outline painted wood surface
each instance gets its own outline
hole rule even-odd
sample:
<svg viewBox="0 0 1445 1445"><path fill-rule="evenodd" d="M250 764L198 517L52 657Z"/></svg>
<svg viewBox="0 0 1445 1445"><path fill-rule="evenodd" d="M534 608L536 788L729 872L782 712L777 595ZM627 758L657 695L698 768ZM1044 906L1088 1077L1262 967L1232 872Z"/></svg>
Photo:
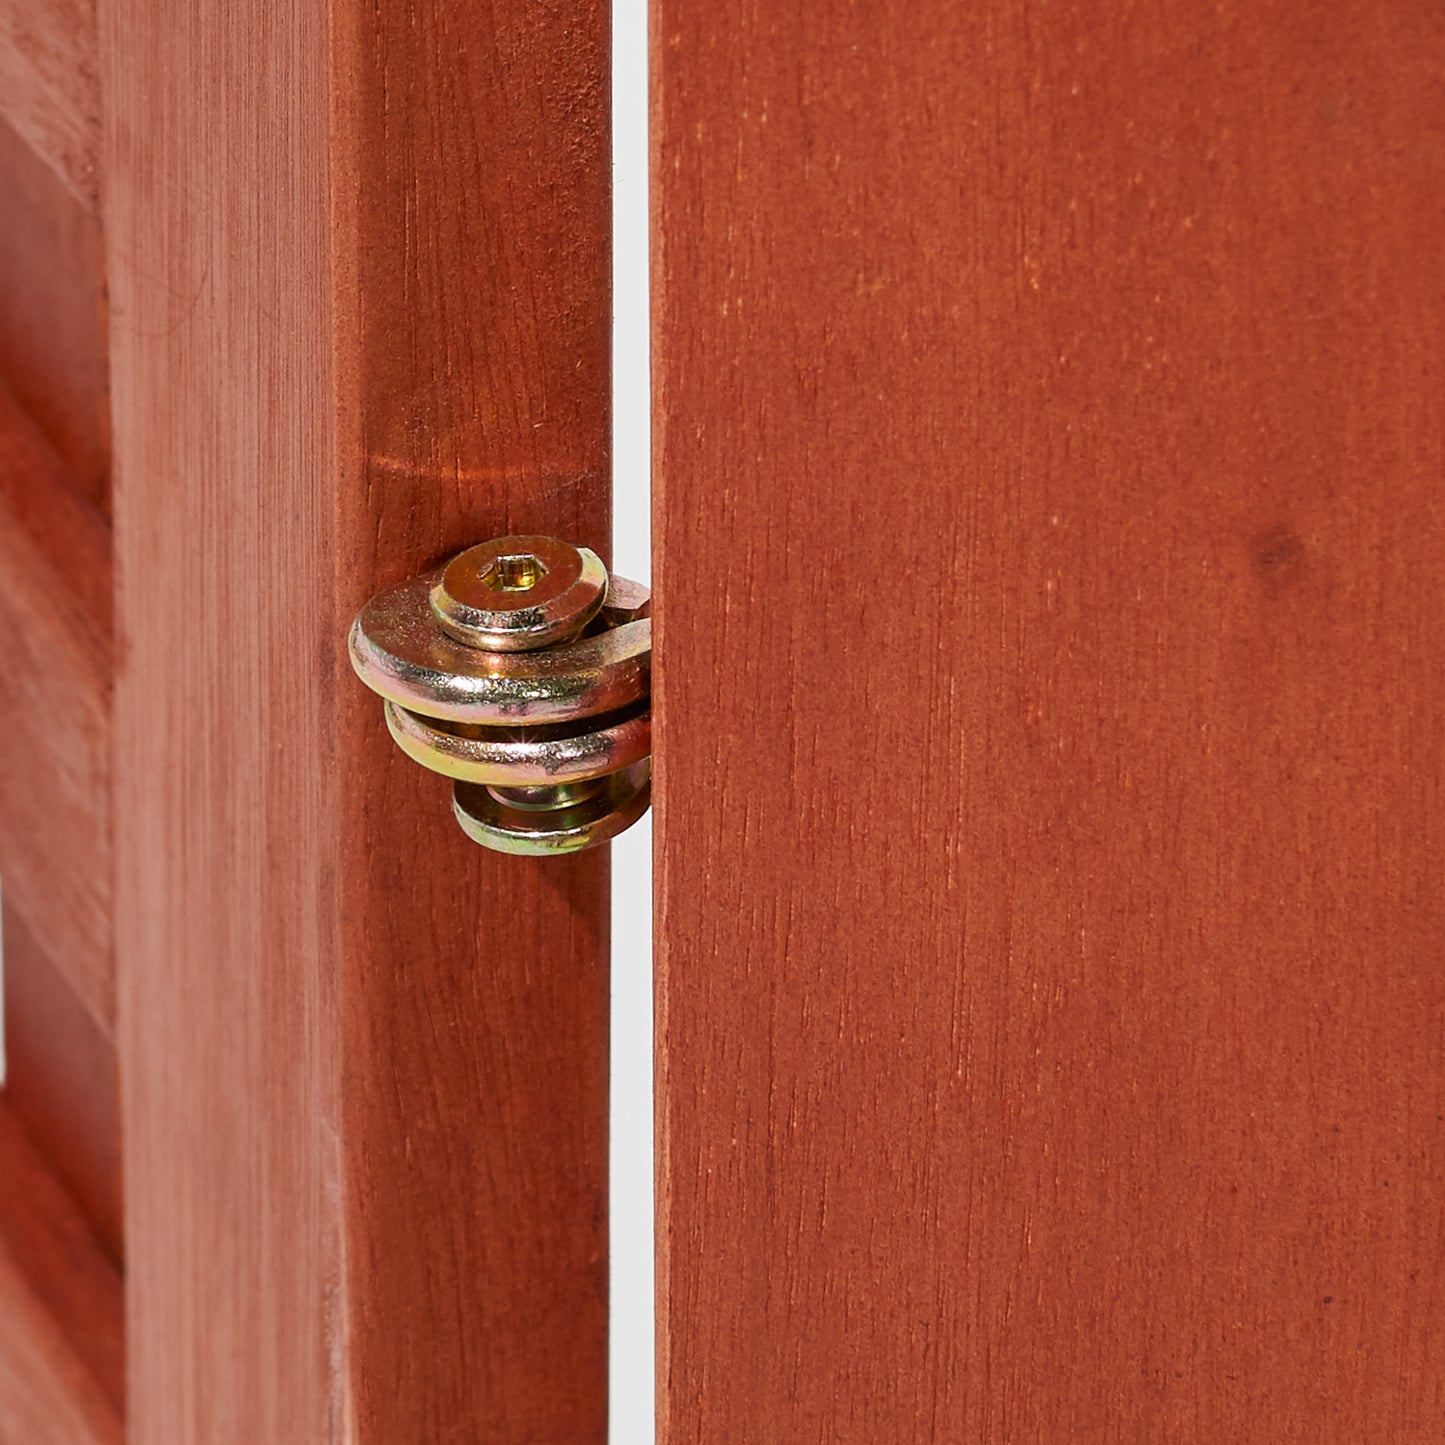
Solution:
<svg viewBox="0 0 1445 1445"><path fill-rule="evenodd" d="M1445 509L1440 338L1445 320L1445 29L1435 6L1147 5L1128 8L921 5L733 6L660 0L654 19L655 103L660 1142L660 1421L669 1445L967 1441L1432 1442L1445 1437L1445 888L1439 863L1445 841Z"/></svg>
<svg viewBox="0 0 1445 1445"><path fill-rule="evenodd" d="M97 32L95 0L0 0L0 113L89 209L98 210L98 161L101 115L96 52Z"/></svg>
<svg viewBox="0 0 1445 1445"><path fill-rule="evenodd" d="M49 1174L32 1140L0 1099L0 1445L119 1445L124 1407L120 1281L62 1186Z"/></svg>
<svg viewBox="0 0 1445 1445"><path fill-rule="evenodd" d="M108 506L109 458L109 406L103 245L98 217L77 198L17 132L0 120L0 323L0 377L54 447L75 487L105 511Z"/></svg>
<svg viewBox="0 0 1445 1445"><path fill-rule="evenodd" d="M606 863L596 858L548 866L490 858L466 842L451 820L445 785L417 771L389 744L376 700L349 674L343 640L351 614L369 594L467 542L510 530L550 530L605 548L608 518L606 13L593 3L297 7L244 3L210 11L138 0L102 5L119 629L125 642L116 695L117 927L132 1435L176 1445L266 1441L602 1441L605 1429Z"/></svg>
<svg viewBox="0 0 1445 1445"><path fill-rule="evenodd" d="M349 1070L342 1122L348 1234L366 1246L348 1251L357 1417L364 1440L603 1442L606 1434L608 875L605 857L519 861L477 849L452 820L448 783L420 772L389 740L375 701L343 668L337 700L342 912L342 1019ZM472 542L510 533L551 532L609 553L610 150L608 120L608 8L597 0L503 0L462 8L433 2L344 8L333 60L340 128L337 301L339 419L335 601L329 648L367 597Z"/></svg>
<svg viewBox="0 0 1445 1445"><path fill-rule="evenodd" d="M0 654L4 659L4 686L0 688L0 872L7 900L24 918L103 1032L111 1032L114 1008L111 918L110 773L111 576L108 531L99 515L72 491L66 471L40 432L0 382Z"/></svg>

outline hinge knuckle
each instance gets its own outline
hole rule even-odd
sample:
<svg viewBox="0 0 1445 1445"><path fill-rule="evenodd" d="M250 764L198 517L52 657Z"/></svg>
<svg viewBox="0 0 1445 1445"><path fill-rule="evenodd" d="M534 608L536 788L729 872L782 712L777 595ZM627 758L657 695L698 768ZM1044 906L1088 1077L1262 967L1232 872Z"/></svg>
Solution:
<svg viewBox="0 0 1445 1445"><path fill-rule="evenodd" d="M454 812L464 831L477 842L502 852L542 855L579 851L612 839L645 811L650 799L650 593L644 585L610 575L593 551L546 536L514 536L471 547L434 572L383 592L365 605L352 625L348 651L359 678L385 700L385 720L393 738L410 758L453 781Z"/></svg>

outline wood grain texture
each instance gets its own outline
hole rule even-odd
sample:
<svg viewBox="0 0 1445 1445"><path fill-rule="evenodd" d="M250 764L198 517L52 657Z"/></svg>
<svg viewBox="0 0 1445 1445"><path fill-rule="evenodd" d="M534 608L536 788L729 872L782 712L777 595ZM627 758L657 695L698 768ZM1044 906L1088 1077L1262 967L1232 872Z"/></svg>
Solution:
<svg viewBox="0 0 1445 1445"><path fill-rule="evenodd" d="M79 1204L110 1260L118 1266L122 1256L120 1153L117 1064L115 1047L13 907L6 905L3 922L4 971L5 1095L14 1113L36 1138L51 1169Z"/></svg>
<svg viewBox="0 0 1445 1445"><path fill-rule="evenodd" d="M110 757L110 564L108 531L100 517L71 490L63 467L41 434L0 383L0 654L4 659L5 686L0 689L0 871L7 900L27 922L103 1031L111 1031L114 1010L111 918Z"/></svg>
<svg viewBox="0 0 1445 1445"><path fill-rule="evenodd" d="M0 113L89 209L98 210L97 162L100 145L100 103L96 54L97 32L95 0L0 0Z"/></svg>
<svg viewBox="0 0 1445 1445"><path fill-rule="evenodd" d="M183 16L180 5L111 0L101 7L108 283L110 288L118 654L115 705L117 1035L124 1148L129 1435L138 1442L332 1441L343 1437L347 1407L346 1301L342 1290L335 981L338 970L337 768L329 725L339 684L331 608L332 496L326 21L315 6L237 5Z"/></svg>
<svg viewBox="0 0 1445 1445"><path fill-rule="evenodd" d="M64 462L73 484L105 511L109 506L109 413L104 256L99 220L63 184L17 132L0 120L0 309L0 378L42 429Z"/></svg>
<svg viewBox="0 0 1445 1445"><path fill-rule="evenodd" d="M65 1190L48 1172L30 1137L0 1100L0 1445L119 1445L124 1411L121 1284Z"/></svg>
<svg viewBox="0 0 1445 1445"><path fill-rule="evenodd" d="M661 1429L670 1445L965 1441L1434 1442L1445 1436L1445 883L1445 643L1441 235L1445 228L1445 33L1437 7L1192 6L1167 0L1122 9L926 4L899 18L883 3L718 7L662 0L656 13L657 825L659 832Z"/></svg>
<svg viewBox="0 0 1445 1445"><path fill-rule="evenodd" d="M344 779L340 825L347 892L343 1013L352 1072L344 1108L348 1228L368 1246L348 1253L352 1341L360 1360L356 1414L363 1440L599 1442L606 1440L608 873L605 857L520 861L478 850L454 825L447 782L421 773L390 743L373 698L347 676L337 702ZM497 0L469 7L389 3L346 10L334 55L341 135L337 297L341 407L336 639L366 596L473 542L508 533L551 532L609 553L610 148L608 114L608 10L603 0Z"/></svg>
<svg viewBox="0 0 1445 1445"><path fill-rule="evenodd" d="M468 541L524 527L605 543L608 496L606 12L594 4L239 6L204 14L147 0L108 0L103 10L119 589L124 658L117 684L118 937L132 1434L177 1445L269 1441L602 1441L605 1429L606 861L593 858L546 867L485 856L455 829L445 787L402 759L345 660L345 626L367 595Z"/></svg>

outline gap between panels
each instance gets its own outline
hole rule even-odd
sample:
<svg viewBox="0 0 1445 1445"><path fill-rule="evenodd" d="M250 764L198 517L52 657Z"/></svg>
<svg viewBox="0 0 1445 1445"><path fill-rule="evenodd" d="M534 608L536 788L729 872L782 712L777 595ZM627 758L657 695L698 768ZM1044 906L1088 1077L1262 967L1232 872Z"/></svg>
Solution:
<svg viewBox="0 0 1445 1445"><path fill-rule="evenodd" d="M612 844L612 1010L610 1142L610 1263L611 1297L609 1438L613 1445L654 1445L654 1262L652 1038L652 895L651 816L647 815ZM613 348L614 568L623 576L650 583L650 388L649 345L647 71L647 0L613 0Z"/></svg>

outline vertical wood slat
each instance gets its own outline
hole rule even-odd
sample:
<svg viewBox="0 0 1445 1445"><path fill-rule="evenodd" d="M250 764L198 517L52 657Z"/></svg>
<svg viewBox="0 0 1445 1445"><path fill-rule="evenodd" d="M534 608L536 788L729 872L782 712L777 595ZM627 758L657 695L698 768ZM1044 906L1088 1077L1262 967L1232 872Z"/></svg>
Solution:
<svg viewBox="0 0 1445 1445"><path fill-rule="evenodd" d="M347 1411L346 1301L341 1278L337 909L345 904L336 825L341 785L331 731L341 681L332 649L333 452L325 18L314 5L205 8L110 0L101 6L106 251L110 297L118 657L115 702L116 983L124 1170L129 1431L136 1441L337 1440Z"/></svg>
<svg viewBox="0 0 1445 1445"><path fill-rule="evenodd" d="M596 5L269 6L247 3L216 10L111 0L103 5L120 634L127 640L117 684L118 955L133 1436L184 1442L605 1438L606 864L592 857L550 867L483 855L451 823L447 793L390 746L378 708L345 665L345 624L367 595L466 542L509 529L553 530L601 547L608 518L606 10Z"/></svg>
<svg viewBox="0 0 1445 1445"><path fill-rule="evenodd" d="M1441 376L1445 32L1428 6L1350 7L1323 20L1288 2L1203 8L1167 0L1122 12L985 4L851 5L713 7L662 0L655 11L656 821L659 842L660 1424L668 1445L1045 1440L1434 1441L1445 1435L1445 1174L1444 809L1445 683Z"/></svg>
<svg viewBox="0 0 1445 1445"><path fill-rule="evenodd" d="M342 680L339 745L345 768L340 824L350 905L343 917L345 1039L357 1063L345 1096L348 1232L376 1246L349 1254L352 1342L361 1362L356 1407L364 1440L552 1440L601 1445L606 1433L608 873L605 857L519 861L470 844L451 817L449 784L419 771L389 740L374 700L349 676ZM436 1L344 9L334 59L344 157L337 293L341 407L337 626L377 588L397 582L469 543L508 533L553 532L610 554L610 157L607 4L595 0L544 6L513 0L463 7Z"/></svg>

